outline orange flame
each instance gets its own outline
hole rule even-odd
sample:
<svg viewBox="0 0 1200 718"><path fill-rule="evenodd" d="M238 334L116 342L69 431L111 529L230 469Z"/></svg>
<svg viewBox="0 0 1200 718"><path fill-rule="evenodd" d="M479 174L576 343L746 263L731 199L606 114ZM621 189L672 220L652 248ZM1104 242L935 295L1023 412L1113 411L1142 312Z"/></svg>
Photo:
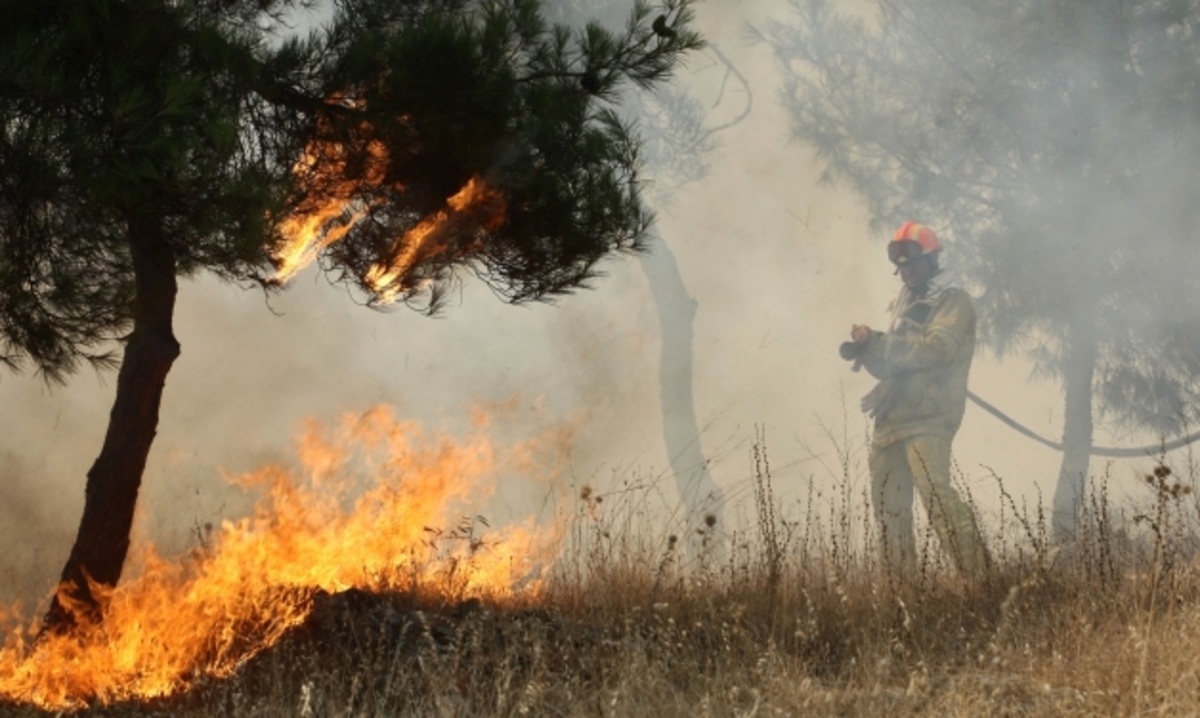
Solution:
<svg viewBox="0 0 1200 718"><path fill-rule="evenodd" d="M387 259L372 266L365 276L366 283L379 294L379 303L392 304L406 287L401 283L404 275L423 258L442 254L448 249L450 236L462 232L468 232L475 227L494 229L503 223L506 206L504 195L489 187L476 175L457 193L447 200L448 208L426 218L394 243ZM468 253L478 250L478 245L469 245Z"/></svg>
<svg viewBox="0 0 1200 718"><path fill-rule="evenodd" d="M347 163L344 148L332 142L317 142L310 145L292 170L295 175L330 177L335 179L321 194L321 198L304 205L281 222L280 230L286 241L275 253L276 272L271 281L284 284L315 260L320 250L340 240L360 221L366 216L369 207L360 200L354 199L358 184L349 180L337 181L337 177L344 175ZM381 143L373 142L367 146L373 160L363 181L367 185L381 185L387 152Z"/></svg>
<svg viewBox="0 0 1200 718"><path fill-rule="evenodd" d="M347 161L345 149L332 141L313 141L293 169L295 175L327 180L318 198L306 203L281 222L280 230L285 240L274 256L276 271L271 281L282 285L314 261L321 250L343 239L370 212L371 204L357 197L357 189L382 186L388 151L380 142L367 145L371 160L365 177L358 181L337 179L346 174ZM494 230L503 223L506 207L505 197L475 175L454 195L447 199L446 208L428 216L394 242L387 254L365 272L364 283L378 294L377 303L388 304L415 287L404 281L407 273L421 261L446 252L455 236L476 233L480 229ZM479 250L481 245L467 243L452 259L457 259Z"/></svg>
<svg viewBox="0 0 1200 718"><path fill-rule="evenodd" d="M30 641L37 625L9 632L0 655L0 697L52 709L80 708L90 704L158 697L179 692L203 677L224 677L279 640L288 629L306 620L316 591L336 592L353 587L374 591L405 590L456 600L474 596L498 603L537 598L555 540L554 531L519 526L496 532L498 537L483 544L468 536L451 548L431 549L431 527L458 525L466 499L484 497L494 485L486 480L502 470L529 469L530 444L500 453L482 434L457 443L445 436L426 438L416 423L396 421L389 410L381 407L344 418L334 434L311 422L299 445L303 479L281 466L269 466L233 480L242 485L268 490L251 517L223 524L210 546L187 562L170 562L145 549L140 575L101 596L106 618L99 626L82 627L73 634Z"/></svg>

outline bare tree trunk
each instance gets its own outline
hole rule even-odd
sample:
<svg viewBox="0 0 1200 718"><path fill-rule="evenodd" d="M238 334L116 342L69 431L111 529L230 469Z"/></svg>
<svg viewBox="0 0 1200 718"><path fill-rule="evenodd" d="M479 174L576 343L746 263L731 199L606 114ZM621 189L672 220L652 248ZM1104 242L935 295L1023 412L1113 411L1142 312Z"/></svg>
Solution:
<svg viewBox="0 0 1200 718"><path fill-rule="evenodd" d="M120 577L128 549L135 507L145 465L157 428L161 399L167 374L181 350L171 328L177 289L175 258L159 224L152 219L138 218L129 221L128 238L135 274L134 322L117 380L116 395L101 453L88 473L83 514L76 539L62 575L58 591L47 613L45 630L63 631L80 621L99 620L101 607L88 583L114 587Z"/></svg>
<svg viewBox="0 0 1200 718"><path fill-rule="evenodd" d="M663 418L664 439L679 494L688 512L689 524L712 523L708 528L721 529L724 500L722 491L713 478L703 451L695 410L693 391L693 323L698 302L688 294L680 273L676 259L660 236L651 251L639 255L654 298L660 321L662 344L660 360L660 400ZM690 536L696 536L695 531L689 531Z"/></svg>
<svg viewBox="0 0 1200 718"><path fill-rule="evenodd" d="M1053 504L1053 530L1056 541L1067 541L1074 537L1079 511L1082 506L1088 475L1093 436L1092 398L1094 369L1097 357L1097 343L1094 333L1086 320L1079 320L1070 325L1064 372L1065 398L1063 453Z"/></svg>

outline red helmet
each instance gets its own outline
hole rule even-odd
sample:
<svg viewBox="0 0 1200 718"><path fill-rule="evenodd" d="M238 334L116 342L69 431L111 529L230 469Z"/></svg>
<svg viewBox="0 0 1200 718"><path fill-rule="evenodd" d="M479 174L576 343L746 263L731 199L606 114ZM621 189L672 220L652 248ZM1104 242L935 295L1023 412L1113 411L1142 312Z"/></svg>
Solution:
<svg viewBox="0 0 1200 718"><path fill-rule="evenodd" d="M942 246L933 230L926 226L913 221L908 221L898 229L888 247L888 256L893 263L899 265L920 257L937 253L942 250Z"/></svg>

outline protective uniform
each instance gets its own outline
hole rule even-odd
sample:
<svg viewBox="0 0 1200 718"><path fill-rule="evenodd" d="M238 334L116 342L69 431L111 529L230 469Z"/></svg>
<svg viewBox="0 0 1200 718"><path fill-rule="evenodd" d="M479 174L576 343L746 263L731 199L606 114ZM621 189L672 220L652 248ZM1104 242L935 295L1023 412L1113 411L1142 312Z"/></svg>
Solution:
<svg viewBox="0 0 1200 718"><path fill-rule="evenodd" d="M915 558L912 495L915 484L939 540L963 573L975 573L985 568L988 558L972 511L952 486L950 476L950 444L963 418L967 396L967 380L976 340L976 313L967 292L932 282L924 296L917 296L906 286L892 305L892 322L888 333L874 332L861 349L859 360L880 383L863 398L863 409L876 418L870 458L873 503L886 555L897 564L907 564Z"/></svg>

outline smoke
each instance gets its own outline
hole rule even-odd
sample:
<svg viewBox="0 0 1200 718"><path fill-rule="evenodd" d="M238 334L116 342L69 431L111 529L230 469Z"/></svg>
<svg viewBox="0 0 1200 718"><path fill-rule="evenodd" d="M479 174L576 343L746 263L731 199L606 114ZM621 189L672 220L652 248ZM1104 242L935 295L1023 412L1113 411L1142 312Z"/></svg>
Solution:
<svg viewBox="0 0 1200 718"><path fill-rule="evenodd" d="M634 259L614 258L594 287L548 305L508 307L470 279L440 317L367 309L308 269L280 296L270 299L205 277L182 284L176 330L183 352L168 378L159 432L146 472L136 531L172 550L189 546L204 526L247 511L251 498L225 483L221 472L241 473L269 460L290 461L291 439L305 417L328 418L379 403L394 404L397 415L456 431L468 425L472 405L513 401L524 408L495 423L498 431L521 439L565 423L574 429L558 487L637 476L667 477L658 398L658 323L644 274ZM720 135L704 177L679 189L659 212L658 230L670 242L689 293L698 300L694 344L694 390L699 422L714 476L735 503L747 497L754 425L764 425L782 515L790 517L810 480L825 485L836 479L837 446L848 441L854 464L864 468L866 423L856 406L873 382L850 371L835 350L854 322L881 326L898 284L883 250L883 234L868 227L866 205L851 189L820 183L821 165L809 148L789 139L790 117L776 100L781 76L768 48L748 42L744 25L788 13L785 0L710 1L697 6L697 27L731 59L757 95L752 115ZM116 377L84 373L64 387L45 387L36 377L4 375L0 385L6 420L0 444L0 571L15 578L0 590L0 601L43 596L66 557L82 507L85 475L100 446ZM971 406L955 446L957 462L984 506L995 499L985 465L1005 478L1010 492L1035 500L1038 486L1049 487L1059 460ZM1061 396L1055 383L1028 381L1029 364L979 356L970 383L1037 430L1054 436L1061 431ZM713 57L700 54L678 76L707 107L719 97L725 73ZM545 494L502 486L491 509L516 515L541 512Z"/></svg>

